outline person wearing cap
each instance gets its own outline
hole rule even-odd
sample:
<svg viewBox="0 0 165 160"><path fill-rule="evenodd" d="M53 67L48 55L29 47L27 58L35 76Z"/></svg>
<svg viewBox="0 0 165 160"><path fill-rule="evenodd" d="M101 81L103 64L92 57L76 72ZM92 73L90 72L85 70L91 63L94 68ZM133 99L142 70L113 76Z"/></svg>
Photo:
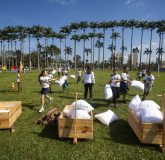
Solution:
<svg viewBox="0 0 165 160"><path fill-rule="evenodd" d="M87 66L87 70L85 72L83 76L84 88L85 92L84 90L84 99L87 99L88 91L89 89L90 98L92 101L93 96L92 92L93 86L95 83L95 79L94 72L92 71L90 66Z"/></svg>
<svg viewBox="0 0 165 160"><path fill-rule="evenodd" d="M113 107L116 108L117 108L117 100L120 96L120 85L121 77L118 73L118 69L116 68L114 68L113 71L113 75L111 76L111 80L109 82L110 85L113 93L113 103L114 103Z"/></svg>
<svg viewBox="0 0 165 160"><path fill-rule="evenodd" d="M144 78L144 90L143 99L141 100L145 100L146 96L148 96L150 92L152 87L153 87L153 85L155 78L151 73L151 70L146 70L146 76Z"/></svg>

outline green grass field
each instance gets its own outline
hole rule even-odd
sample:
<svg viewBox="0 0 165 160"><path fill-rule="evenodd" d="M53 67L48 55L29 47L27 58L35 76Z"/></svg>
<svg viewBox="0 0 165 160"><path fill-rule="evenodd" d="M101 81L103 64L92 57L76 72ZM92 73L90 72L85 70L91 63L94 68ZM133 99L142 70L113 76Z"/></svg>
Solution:
<svg viewBox="0 0 165 160"><path fill-rule="evenodd" d="M52 89L53 93L49 94L54 98L52 104L46 101L45 112L41 114L37 112L40 107L40 86L37 80L39 72L29 72L23 75L23 93L20 97L17 92L11 90L11 82L16 82L16 73L9 72L7 73L1 73L0 76L1 81L0 84L0 101L21 100L22 102L23 110L22 114L15 124L16 131L12 133L8 130L0 130L0 159L3 160L30 160L34 159L41 160L59 160L63 159L68 160L90 160L94 159L105 160L136 160L134 159L143 160L165 160L165 154L162 153L157 145L148 145L140 143L127 123L127 110L129 101L137 94L141 95L143 93L130 87L127 97L127 104L123 104L122 101L119 101L118 109L111 109L116 113L119 118L119 120L111 124L110 127L105 126L94 119L94 136L93 140L79 140L77 145L72 145L71 140L67 139L62 140L58 138L56 126L50 125L42 127L43 126L36 125L36 121L45 113L50 109L54 107L58 107L62 111L66 104L70 104L75 98L73 92L83 92L83 84L75 84L76 79L69 79L69 88L64 94L61 88L55 84L52 85ZM95 109L93 114L104 112L110 108L103 96L104 86L108 81L111 73L108 71L95 71L96 82L93 93L94 95L94 100L90 102ZM160 77L158 77L157 73L153 73L156 79L155 83L150 95L146 98L156 101L160 105L162 104L161 97L157 97L157 94L161 94L165 93L164 81L165 77L165 73L160 73ZM130 77L135 78L135 72L132 72ZM83 99L83 96L78 97ZM122 100L121 96L120 100Z"/></svg>

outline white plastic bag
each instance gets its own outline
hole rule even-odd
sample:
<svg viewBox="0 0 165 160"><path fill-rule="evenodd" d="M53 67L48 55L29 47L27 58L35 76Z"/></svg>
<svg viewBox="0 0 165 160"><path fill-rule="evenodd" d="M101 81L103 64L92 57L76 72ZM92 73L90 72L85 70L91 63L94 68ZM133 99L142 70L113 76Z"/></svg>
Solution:
<svg viewBox="0 0 165 160"><path fill-rule="evenodd" d="M106 84L104 90L104 96L106 100L111 99L113 96L112 90L109 84Z"/></svg>
<svg viewBox="0 0 165 160"><path fill-rule="evenodd" d="M69 75L70 78L75 79L75 75Z"/></svg>
<svg viewBox="0 0 165 160"><path fill-rule="evenodd" d="M52 74L54 74L58 71L54 70L53 69Z"/></svg>
<svg viewBox="0 0 165 160"><path fill-rule="evenodd" d="M139 90L144 91L144 83L140 82L142 81L133 80L131 83L131 86Z"/></svg>
<svg viewBox="0 0 165 160"><path fill-rule="evenodd" d="M55 83L56 83L61 86L65 83L65 82L64 78L60 78L60 79L55 81Z"/></svg>
<svg viewBox="0 0 165 160"><path fill-rule="evenodd" d="M95 114L95 118L99 120L99 121L105 125L109 126L109 124L118 119L118 118L115 113L110 110L107 111L96 115Z"/></svg>
<svg viewBox="0 0 165 160"><path fill-rule="evenodd" d="M94 110L94 108L87 102L83 100L77 100L77 109L80 110L80 109L85 111L90 112L92 110ZM76 104L76 102L74 102L71 104L71 108L74 109Z"/></svg>
<svg viewBox="0 0 165 160"><path fill-rule="evenodd" d="M129 108L135 112L137 111L138 107L141 102L141 100L139 96L137 94L131 101L129 104Z"/></svg>

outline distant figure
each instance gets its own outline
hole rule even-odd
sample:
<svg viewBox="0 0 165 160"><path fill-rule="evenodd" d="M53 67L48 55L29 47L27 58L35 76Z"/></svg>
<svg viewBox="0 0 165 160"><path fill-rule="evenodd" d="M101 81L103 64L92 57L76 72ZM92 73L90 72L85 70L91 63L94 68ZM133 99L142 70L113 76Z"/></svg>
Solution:
<svg viewBox="0 0 165 160"><path fill-rule="evenodd" d="M16 79L16 81L18 85L18 93L21 94L22 92L22 86L21 75L21 71L22 70L18 69Z"/></svg>
<svg viewBox="0 0 165 160"><path fill-rule="evenodd" d="M63 86L63 91L65 91L68 87L69 86L67 80L68 78L67 73L63 72L62 71L62 75L60 79L64 79L65 82L64 82L62 86Z"/></svg>
<svg viewBox="0 0 165 160"><path fill-rule="evenodd" d="M112 75L110 80L109 83L111 87L113 94L113 103L114 103L113 107L116 108L117 108L117 100L120 96L120 85L121 77L118 73L118 68L114 68L113 71L113 75Z"/></svg>
<svg viewBox="0 0 165 160"><path fill-rule="evenodd" d="M84 94L84 99L87 99L88 91L89 89L90 98L92 101L93 95L92 90L93 86L95 83L95 79L94 72L92 71L90 66L87 66L87 69L84 74L83 78L84 86L84 91L85 89Z"/></svg>
<svg viewBox="0 0 165 160"><path fill-rule="evenodd" d="M62 70L61 66L59 66L58 71L58 77L60 77L61 71Z"/></svg>
<svg viewBox="0 0 165 160"><path fill-rule="evenodd" d="M142 77L142 72L139 68L136 75L138 77L135 79L140 81Z"/></svg>
<svg viewBox="0 0 165 160"><path fill-rule="evenodd" d="M79 68L76 74L77 76L77 85L81 80L81 70Z"/></svg>
<svg viewBox="0 0 165 160"><path fill-rule="evenodd" d="M121 75L120 90L121 94L123 94L123 103L126 103L125 97L128 90L128 85L130 81L129 75L128 72L128 67L124 66L123 69L123 73Z"/></svg>
<svg viewBox="0 0 165 160"><path fill-rule="evenodd" d="M38 77L39 83L40 83L42 88L40 94L41 92L41 107L39 111L40 113L44 111L45 97L49 99L50 102L53 98L52 98L47 95L49 90L50 79L47 75L47 71L44 70L43 69Z"/></svg>
<svg viewBox="0 0 165 160"><path fill-rule="evenodd" d="M151 73L151 70L147 70L146 72L146 76L144 78L144 90L143 99L141 100L145 100L146 96L148 96L153 86L153 85L155 78Z"/></svg>
<svg viewBox="0 0 165 160"><path fill-rule="evenodd" d="M53 75L51 69L48 70L49 83L50 81L49 88L49 92L51 93L52 92L51 85L51 81L53 77Z"/></svg>

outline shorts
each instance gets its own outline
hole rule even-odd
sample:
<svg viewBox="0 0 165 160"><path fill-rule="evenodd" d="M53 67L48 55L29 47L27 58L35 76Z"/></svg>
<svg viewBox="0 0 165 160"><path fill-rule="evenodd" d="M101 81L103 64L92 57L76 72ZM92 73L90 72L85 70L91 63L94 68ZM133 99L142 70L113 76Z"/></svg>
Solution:
<svg viewBox="0 0 165 160"><path fill-rule="evenodd" d="M42 95L47 95L49 91L49 88L42 88L40 92Z"/></svg>
<svg viewBox="0 0 165 160"><path fill-rule="evenodd" d="M128 84L122 81L121 80L120 86L120 90L121 94L126 94L128 90Z"/></svg>

